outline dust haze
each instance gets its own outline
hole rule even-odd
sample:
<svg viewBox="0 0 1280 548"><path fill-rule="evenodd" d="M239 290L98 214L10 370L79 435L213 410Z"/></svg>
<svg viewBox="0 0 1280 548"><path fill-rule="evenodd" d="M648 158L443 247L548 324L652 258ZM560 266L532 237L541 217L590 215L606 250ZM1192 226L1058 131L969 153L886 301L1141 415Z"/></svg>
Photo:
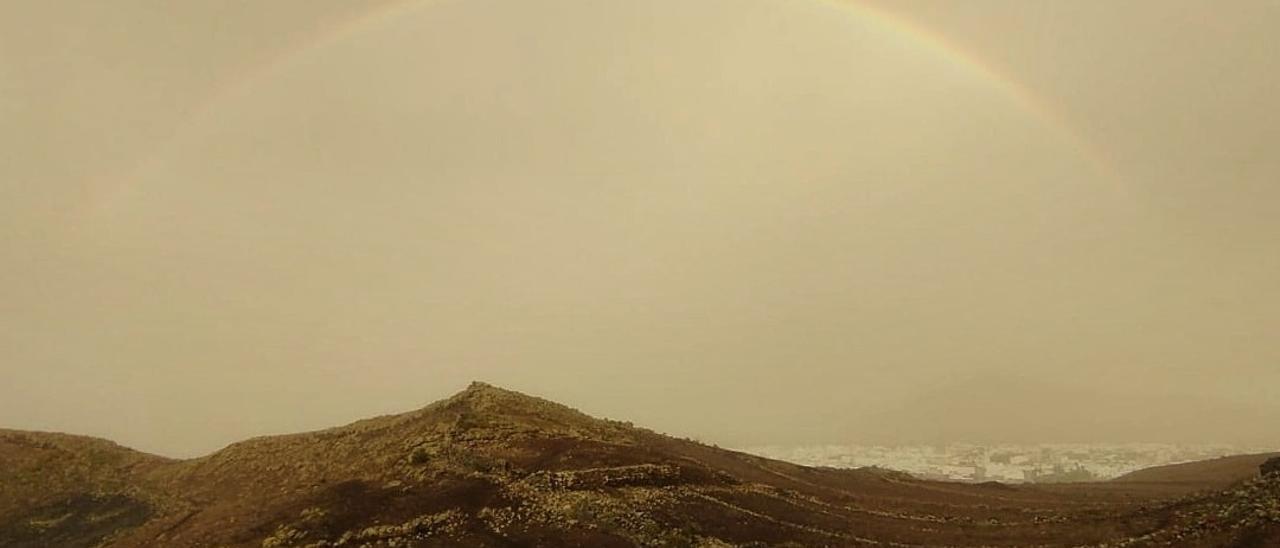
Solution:
<svg viewBox="0 0 1280 548"><path fill-rule="evenodd" d="M421 406L480 379L672 433L723 444L932 441L1145 441L1273 443L1280 434L1280 238L1280 6L1274 2L871 2L719 0L361 3L309 1L179 3L123 0L110 3L9 2L0 13L0 426L98 435L165 456L200 455L247 436L312 429Z"/></svg>

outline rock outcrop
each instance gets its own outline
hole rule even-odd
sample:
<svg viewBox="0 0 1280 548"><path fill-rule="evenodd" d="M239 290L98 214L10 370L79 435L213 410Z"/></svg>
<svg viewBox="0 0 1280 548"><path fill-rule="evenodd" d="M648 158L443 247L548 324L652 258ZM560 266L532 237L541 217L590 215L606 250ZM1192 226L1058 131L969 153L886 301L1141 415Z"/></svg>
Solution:
<svg viewBox="0 0 1280 548"><path fill-rule="evenodd" d="M1263 477L1273 476L1280 476L1280 457L1274 457L1269 459L1260 466L1260 472Z"/></svg>

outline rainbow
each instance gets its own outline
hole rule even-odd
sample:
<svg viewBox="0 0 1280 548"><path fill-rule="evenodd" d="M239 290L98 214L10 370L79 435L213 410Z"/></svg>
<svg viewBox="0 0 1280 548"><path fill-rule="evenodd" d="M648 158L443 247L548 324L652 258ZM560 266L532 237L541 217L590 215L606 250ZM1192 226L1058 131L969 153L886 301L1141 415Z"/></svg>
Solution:
<svg viewBox="0 0 1280 548"><path fill-rule="evenodd" d="M903 36L923 49L940 56L988 82L1008 97L1018 108L1034 117L1065 139L1090 165L1094 172L1114 183L1122 178L1109 157L1069 122L1061 111L1038 95L1027 85L1009 76L994 66L960 47L935 31L928 29L889 11L852 0L822 0L839 8L849 10L857 16L891 34Z"/></svg>
<svg viewBox="0 0 1280 548"><path fill-rule="evenodd" d="M1052 130L1086 160L1095 174L1113 184L1121 181L1122 177L1108 157L1076 128L1071 125L1061 111L1035 93L1032 89L937 33L889 11L853 0L818 0L855 17L890 35L898 36L922 50L958 66L991 85L1019 108ZM291 47L284 48L242 71L239 76L216 88L191 110L191 114L175 128L167 144L137 164L114 184L108 184L106 200L128 188L130 181L168 156L169 150L183 133L202 125L226 103L246 93L268 76L286 67L308 52L333 46L355 35L375 29L388 22L435 4L437 0L394 0L331 25Z"/></svg>

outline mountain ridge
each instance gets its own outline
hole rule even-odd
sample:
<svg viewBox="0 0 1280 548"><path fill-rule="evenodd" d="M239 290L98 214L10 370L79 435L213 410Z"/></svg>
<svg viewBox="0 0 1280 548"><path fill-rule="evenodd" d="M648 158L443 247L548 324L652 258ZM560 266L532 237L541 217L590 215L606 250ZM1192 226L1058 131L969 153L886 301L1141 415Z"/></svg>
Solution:
<svg viewBox="0 0 1280 548"><path fill-rule="evenodd" d="M555 402L476 381L457 394L406 413L379 416L316 431L249 438L198 458L176 460L140 453L105 440L68 435L0 430L0 455L7 466L0 466L0 547L59 546L751 546L1024 546L1107 546L1162 542L1166 538L1202 538L1204 546L1229 545L1249 536L1280 539L1280 482L1263 478L1206 493L1181 485L1152 489L1139 482L1060 486L968 485L918 480L904 474L872 469L842 470L805 467L671 437L619 421L597 418ZM1266 511L1259 516L1227 509L1257 502ZM1210 508L1231 518L1225 521L1193 521Z"/></svg>

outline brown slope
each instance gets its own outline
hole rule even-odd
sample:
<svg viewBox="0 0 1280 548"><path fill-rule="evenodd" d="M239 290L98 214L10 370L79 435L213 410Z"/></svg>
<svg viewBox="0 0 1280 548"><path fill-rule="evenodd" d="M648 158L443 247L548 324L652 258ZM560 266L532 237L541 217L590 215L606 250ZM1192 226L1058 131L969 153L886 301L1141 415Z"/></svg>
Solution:
<svg viewBox="0 0 1280 548"><path fill-rule="evenodd" d="M146 476L170 463L167 459L134 451L105 440L73 435L0 429L0 546L93 546L116 530L134 527L149 520L164 498L157 490L149 487Z"/></svg>
<svg viewBox="0 0 1280 548"><path fill-rule="evenodd" d="M145 523L123 523L106 544L114 546L510 546L762 545L839 546L870 544L918 546L1097 546L1124 539L1211 538L1234 542L1246 532L1266 536L1270 521L1246 524L1243 512L1226 512L1223 523L1201 523L1196 510L1253 507L1275 494L1269 483L1253 487L1246 495L1162 500L1167 494L1116 482L1105 489L1062 489L991 484L969 485L921 481L891 472L807 468L664 436L623 423L596 419L556 403L477 383L456 396L411 413L371 419L324 431L247 440L200 459L149 464L127 478L153 501ZM84 512L70 508L71 532L87 528ZM16 542L0 533L0 546L41 545Z"/></svg>
<svg viewBox="0 0 1280 548"><path fill-rule="evenodd" d="M1135 471L1117 478L1112 481L1126 483L1173 483L1186 485L1200 489L1221 489L1258 476L1261 464L1270 458L1280 456L1279 452L1258 454L1227 456L1208 460L1153 467Z"/></svg>

